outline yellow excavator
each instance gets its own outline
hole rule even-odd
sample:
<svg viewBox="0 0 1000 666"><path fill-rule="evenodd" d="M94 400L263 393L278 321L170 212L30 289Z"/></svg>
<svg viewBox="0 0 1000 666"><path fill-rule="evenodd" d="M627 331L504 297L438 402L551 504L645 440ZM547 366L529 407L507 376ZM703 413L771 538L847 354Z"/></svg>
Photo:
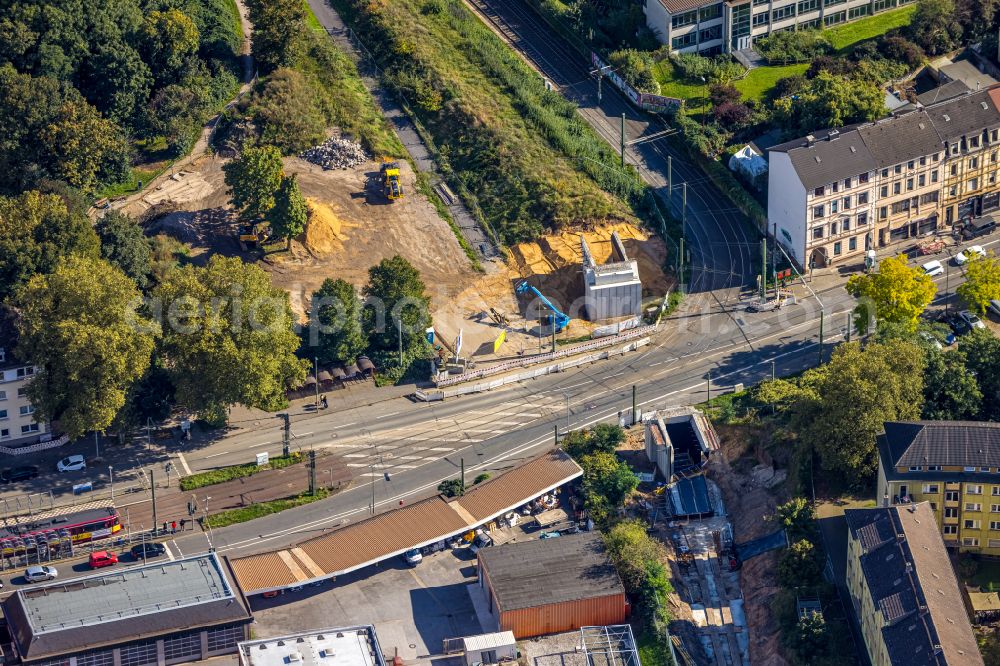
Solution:
<svg viewBox="0 0 1000 666"><path fill-rule="evenodd" d="M380 170L383 183L383 193L390 202L403 198L403 188L401 183L399 162L384 159Z"/></svg>

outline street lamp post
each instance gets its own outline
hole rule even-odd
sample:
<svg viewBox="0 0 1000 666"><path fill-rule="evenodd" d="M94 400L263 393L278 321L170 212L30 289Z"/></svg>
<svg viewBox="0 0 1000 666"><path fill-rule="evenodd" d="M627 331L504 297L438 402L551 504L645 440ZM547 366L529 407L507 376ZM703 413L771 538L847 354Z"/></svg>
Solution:
<svg viewBox="0 0 1000 666"><path fill-rule="evenodd" d="M315 406L317 410L319 407L319 382L318 361L318 357L314 357L314 377L316 382L315 385Z"/></svg>
<svg viewBox="0 0 1000 666"><path fill-rule="evenodd" d="M109 473L110 493L112 503L114 500L114 489L113 470L113 466L108 466Z"/></svg>

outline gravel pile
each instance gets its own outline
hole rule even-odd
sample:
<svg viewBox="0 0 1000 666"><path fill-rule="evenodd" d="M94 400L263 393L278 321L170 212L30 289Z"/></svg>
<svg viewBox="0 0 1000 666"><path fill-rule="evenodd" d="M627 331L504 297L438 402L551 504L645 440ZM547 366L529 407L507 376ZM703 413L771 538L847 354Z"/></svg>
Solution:
<svg viewBox="0 0 1000 666"><path fill-rule="evenodd" d="M359 144L344 138L334 137L301 153L299 157L326 169L347 169L352 168L369 160L370 158Z"/></svg>

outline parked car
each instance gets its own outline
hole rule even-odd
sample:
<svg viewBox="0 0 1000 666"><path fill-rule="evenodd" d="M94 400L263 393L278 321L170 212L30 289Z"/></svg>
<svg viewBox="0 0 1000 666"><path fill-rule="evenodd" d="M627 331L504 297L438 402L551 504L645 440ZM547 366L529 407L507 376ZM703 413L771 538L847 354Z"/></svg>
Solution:
<svg viewBox="0 0 1000 666"><path fill-rule="evenodd" d="M560 537L561 533L558 531L552 531L548 532L544 532L540 535L539 539L547 539Z"/></svg>
<svg viewBox="0 0 1000 666"><path fill-rule="evenodd" d="M83 455L76 454L67 457L59 461L56 466L58 471L61 472L78 471L86 468L86 462Z"/></svg>
<svg viewBox="0 0 1000 666"><path fill-rule="evenodd" d="M957 253L954 258L955 264L959 266L963 265L968 262L973 255L981 258L986 256L986 252L982 246L978 245L973 245Z"/></svg>
<svg viewBox="0 0 1000 666"><path fill-rule="evenodd" d="M422 561L423 557L421 552L419 548L415 548L410 550L409 550L404 553L404 558L407 564L414 567L418 565Z"/></svg>
<svg viewBox="0 0 1000 666"><path fill-rule="evenodd" d="M494 542L490 536L484 532L482 532L477 534L470 547L471 552L475 554L482 549L492 546Z"/></svg>
<svg viewBox="0 0 1000 666"><path fill-rule="evenodd" d="M134 559L138 560L165 555L166 549L163 544L155 542L147 542L134 546L129 550Z"/></svg>
<svg viewBox="0 0 1000 666"><path fill-rule="evenodd" d="M7 469L0 476L0 481L7 483L32 479L38 477L39 473L39 469L35 466L26 465L24 466L19 466Z"/></svg>
<svg viewBox="0 0 1000 666"><path fill-rule="evenodd" d="M965 335L971 331L971 326L966 320L956 315L946 320L947 323L954 333L958 336Z"/></svg>
<svg viewBox="0 0 1000 666"><path fill-rule="evenodd" d="M968 323L971 328L986 329L985 325L977 315L967 310L959 312L959 316Z"/></svg>
<svg viewBox="0 0 1000 666"><path fill-rule="evenodd" d="M41 565L39 566L32 566L27 568L24 574L25 579L29 582L40 582L55 579L58 575L57 570L53 567Z"/></svg>
<svg viewBox="0 0 1000 666"><path fill-rule="evenodd" d="M990 300L988 308L995 316L1000 317L1000 300Z"/></svg>
<svg viewBox="0 0 1000 666"><path fill-rule="evenodd" d="M932 334L926 331L922 331L919 333L919 337L924 340L930 345L936 349L940 351L943 347L942 343Z"/></svg>
<svg viewBox="0 0 1000 666"><path fill-rule="evenodd" d="M90 554L89 559L89 564L92 569L94 569L112 566L118 562L118 557L114 552L108 551L97 551Z"/></svg>
<svg viewBox="0 0 1000 666"><path fill-rule="evenodd" d="M932 260L922 265L922 268L925 274L932 277L943 274L945 269L939 260Z"/></svg>

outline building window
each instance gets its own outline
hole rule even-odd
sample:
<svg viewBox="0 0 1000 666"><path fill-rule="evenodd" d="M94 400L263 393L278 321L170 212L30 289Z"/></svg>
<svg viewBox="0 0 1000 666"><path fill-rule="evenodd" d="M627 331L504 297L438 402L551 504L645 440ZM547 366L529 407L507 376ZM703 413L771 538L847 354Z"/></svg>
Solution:
<svg viewBox="0 0 1000 666"><path fill-rule="evenodd" d="M10 434L9 429L0 429L0 440L6 439L10 439Z"/></svg>
<svg viewBox="0 0 1000 666"><path fill-rule="evenodd" d="M954 176L957 175L957 165L952 163L950 171L950 175Z"/></svg>
<svg viewBox="0 0 1000 666"><path fill-rule="evenodd" d="M678 49L697 44L697 32L691 32L684 35L673 38L671 44L674 49Z"/></svg>
<svg viewBox="0 0 1000 666"><path fill-rule="evenodd" d="M235 648L238 642L244 639L244 631L242 625L225 627L207 630L208 648L208 652L215 652L221 650Z"/></svg>
<svg viewBox="0 0 1000 666"><path fill-rule="evenodd" d="M841 231L844 232L849 231L851 227L851 222L850 218L844 218L841 222Z"/></svg>
<svg viewBox="0 0 1000 666"><path fill-rule="evenodd" d="M936 503L934 502L929 502L929 505L932 511L936 511L938 507Z"/></svg>
<svg viewBox="0 0 1000 666"><path fill-rule="evenodd" d="M970 169L974 169L978 168L978 158L976 157L972 157L969 161L969 167Z"/></svg>
<svg viewBox="0 0 1000 666"><path fill-rule="evenodd" d="M815 188L814 193L815 196L823 196L825 193L825 187L822 186L820 187Z"/></svg>
<svg viewBox="0 0 1000 666"><path fill-rule="evenodd" d="M770 20L770 11L764 11L753 15L752 21L752 25L756 27L759 26L768 24Z"/></svg>
<svg viewBox="0 0 1000 666"><path fill-rule="evenodd" d="M813 229L813 239L816 240L824 238L824 227L820 226Z"/></svg>
<svg viewBox="0 0 1000 666"><path fill-rule="evenodd" d="M919 201L921 205L930 203L934 203L938 201L938 191L933 191L920 196Z"/></svg>
<svg viewBox="0 0 1000 666"><path fill-rule="evenodd" d="M19 378L29 377L34 375L34 367L27 367L23 368L18 368L16 371L16 377Z"/></svg>
<svg viewBox="0 0 1000 666"><path fill-rule="evenodd" d="M769 4L769 0L753 0L753 6L757 6Z"/></svg>
<svg viewBox="0 0 1000 666"><path fill-rule="evenodd" d="M4 401L7 399L6 392L4 391L0 391L0 401Z"/></svg>
<svg viewBox="0 0 1000 666"><path fill-rule="evenodd" d="M888 195L888 186L881 186L880 191L880 196L883 197L887 197Z"/></svg>
<svg viewBox="0 0 1000 666"><path fill-rule="evenodd" d="M990 521L990 530L995 531L1000 531L1000 521Z"/></svg>
<svg viewBox="0 0 1000 666"><path fill-rule="evenodd" d="M909 211L910 207L910 202L909 198L904 200L898 201L892 204L892 210L893 214L897 214Z"/></svg>
<svg viewBox="0 0 1000 666"><path fill-rule="evenodd" d="M941 466L939 465L932 465L928 466L928 471L941 471Z"/></svg>
<svg viewBox="0 0 1000 666"><path fill-rule="evenodd" d="M857 217L857 223L859 227L863 226L867 224L867 212L860 212Z"/></svg>
<svg viewBox="0 0 1000 666"><path fill-rule="evenodd" d="M33 405L25 405L19 407L19 412L21 416L26 416L31 414L35 411Z"/></svg>
<svg viewBox="0 0 1000 666"><path fill-rule="evenodd" d="M671 18L671 24L673 28L682 27L696 23L698 19L698 10L693 10L676 15Z"/></svg>
<svg viewBox="0 0 1000 666"><path fill-rule="evenodd" d="M983 486L978 484L966 485L966 495L981 495L982 493ZM976 470L972 467L972 471Z"/></svg>
<svg viewBox="0 0 1000 666"><path fill-rule="evenodd" d="M869 14L869 9L870 9L868 5L864 5L849 9L849 20L853 20L858 18Z"/></svg>
<svg viewBox="0 0 1000 666"><path fill-rule="evenodd" d="M851 196L847 196L843 198L842 202L842 206L843 210L849 210L851 207Z"/></svg>
<svg viewBox="0 0 1000 666"><path fill-rule="evenodd" d="M924 484L922 490L923 493L936 494L938 493L940 489L938 484Z"/></svg>
<svg viewBox="0 0 1000 666"><path fill-rule="evenodd" d="M901 174L902 170L902 164L896 164L893 168L894 173L898 175L899 174Z"/></svg>
<svg viewBox="0 0 1000 666"><path fill-rule="evenodd" d="M0 420L6 420L8 417L8 412L5 408L4 410L0 410Z"/></svg>
<svg viewBox="0 0 1000 666"><path fill-rule="evenodd" d="M979 182L978 178L972 178L968 183L969 190L972 191L977 190L979 187Z"/></svg>
<svg viewBox="0 0 1000 666"><path fill-rule="evenodd" d="M795 15L796 6L793 4L787 6L772 10L772 23L786 19ZM834 191L836 191L836 183L834 183Z"/></svg>
<svg viewBox="0 0 1000 666"><path fill-rule="evenodd" d="M721 38L722 34L722 24L714 26L701 30L699 34L701 42L706 42Z"/></svg>
<svg viewBox="0 0 1000 666"><path fill-rule="evenodd" d="M814 11L818 8L819 4L818 0L801 0L798 4L798 12L800 15L806 13Z"/></svg>
<svg viewBox="0 0 1000 666"><path fill-rule="evenodd" d="M834 243L834 249L833 251L835 256L838 255L842 254L842 242L838 241Z"/></svg>
<svg viewBox="0 0 1000 666"><path fill-rule="evenodd" d="M824 217L825 211L825 207L822 205L818 205L813 207L813 218L820 218Z"/></svg>
<svg viewBox="0 0 1000 666"><path fill-rule="evenodd" d="M959 501L959 495L958 491L945 491L945 501L951 502L952 501Z"/></svg>
<svg viewBox="0 0 1000 666"><path fill-rule="evenodd" d="M912 472L921 471L923 467L919 466L908 466L908 471Z"/></svg>
<svg viewBox="0 0 1000 666"><path fill-rule="evenodd" d="M926 156L923 156L919 158L919 165L921 166L925 166L926 164Z"/></svg>
<svg viewBox="0 0 1000 666"><path fill-rule="evenodd" d="M76 662L77 666L113 666L114 660L113 650L108 650L104 651L87 653L76 657Z"/></svg>
<svg viewBox="0 0 1000 666"><path fill-rule="evenodd" d="M27 396L27 391L26 387L19 387L17 390L17 397L22 398Z"/></svg>
<svg viewBox="0 0 1000 666"><path fill-rule="evenodd" d="M699 20L703 22L718 18L722 16L722 4L718 3L707 7L702 7L699 11Z"/></svg>
<svg viewBox="0 0 1000 666"><path fill-rule="evenodd" d="M835 221L830 224L830 234L831 236L836 235L838 227L837 226L837 222Z"/></svg>
<svg viewBox="0 0 1000 666"><path fill-rule="evenodd" d="M944 513L944 518L958 518L958 507L946 507Z"/></svg>
<svg viewBox="0 0 1000 666"><path fill-rule="evenodd" d="M122 647L120 651L121 661L121 666L144 666L157 663L157 645L155 640L150 642L135 644ZM211 629L208 634L211 636Z"/></svg>
<svg viewBox="0 0 1000 666"><path fill-rule="evenodd" d="M889 173L889 169L884 167L881 171L881 175L883 178L888 177Z"/></svg>
<svg viewBox="0 0 1000 666"><path fill-rule="evenodd" d="M879 219L883 219L887 218L887 212L888 210L886 206L882 206L879 210Z"/></svg>
<svg viewBox="0 0 1000 666"><path fill-rule="evenodd" d="M857 203L859 206L868 204L869 200L868 193L866 192L862 192L857 195Z"/></svg>
<svg viewBox="0 0 1000 666"><path fill-rule="evenodd" d="M912 190L914 186L914 182L913 178L908 178L906 181L906 187L907 191L911 191Z"/></svg>
<svg viewBox="0 0 1000 666"><path fill-rule="evenodd" d="M39 431L39 425L36 423L32 423L30 424L21 426L21 434L27 434L33 433Z"/></svg>
<svg viewBox="0 0 1000 666"><path fill-rule="evenodd" d="M200 632L193 632L184 635L168 638L164 640L164 657L167 662L173 661L186 657L190 657L200 655L201 651Z"/></svg>
<svg viewBox="0 0 1000 666"><path fill-rule="evenodd" d="M837 200L834 200L830 202L830 212L831 214L835 214L839 211L838 207L839 203Z"/></svg>
<svg viewBox="0 0 1000 666"><path fill-rule="evenodd" d="M969 472L975 472L976 470L976 466L965 466L962 471Z"/></svg>
<svg viewBox="0 0 1000 666"><path fill-rule="evenodd" d="M824 17L824 25L829 26L835 25L846 21L846 11L841 11Z"/></svg>
<svg viewBox="0 0 1000 666"><path fill-rule="evenodd" d="M980 512L982 507L981 503L965 502L965 512Z"/></svg>
<svg viewBox="0 0 1000 666"><path fill-rule="evenodd" d="M969 138L969 145L973 148L978 148L979 146L979 138L978 136L974 136Z"/></svg>
<svg viewBox="0 0 1000 666"><path fill-rule="evenodd" d="M981 521L978 520L966 519L963 524L963 529L981 529Z"/></svg>
<svg viewBox="0 0 1000 666"><path fill-rule="evenodd" d="M901 184L900 182L896 182L894 183L893 184L893 194L900 194L901 192Z"/></svg>
<svg viewBox="0 0 1000 666"><path fill-rule="evenodd" d="M863 173L858 176L858 180L859 184L867 184L869 181L869 174L867 173Z"/></svg>
<svg viewBox="0 0 1000 666"><path fill-rule="evenodd" d="M990 472L990 468L981 466L979 469L980 472Z"/></svg>
<svg viewBox="0 0 1000 666"><path fill-rule="evenodd" d="M951 144L951 154L954 155L958 154L959 150L959 145L957 142Z"/></svg>
<svg viewBox="0 0 1000 666"><path fill-rule="evenodd" d="M991 513L1000 513L1000 504L992 504L991 507Z"/></svg>
<svg viewBox="0 0 1000 666"><path fill-rule="evenodd" d="M978 547L979 543L979 539L974 537L967 537L962 539L962 545L969 547Z"/></svg>
<svg viewBox="0 0 1000 666"><path fill-rule="evenodd" d="M857 249L857 238L855 237L850 237L848 241L848 247L849 251L853 251Z"/></svg>
<svg viewBox="0 0 1000 666"><path fill-rule="evenodd" d="M957 525L943 525L943 534L948 535L957 535Z"/></svg>
<svg viewBox="0 0 1000 666"><path fill-rule="evenodd" d="M938 171L934 169L931 173L931 182L934 183L938 182Z"/></svg>

